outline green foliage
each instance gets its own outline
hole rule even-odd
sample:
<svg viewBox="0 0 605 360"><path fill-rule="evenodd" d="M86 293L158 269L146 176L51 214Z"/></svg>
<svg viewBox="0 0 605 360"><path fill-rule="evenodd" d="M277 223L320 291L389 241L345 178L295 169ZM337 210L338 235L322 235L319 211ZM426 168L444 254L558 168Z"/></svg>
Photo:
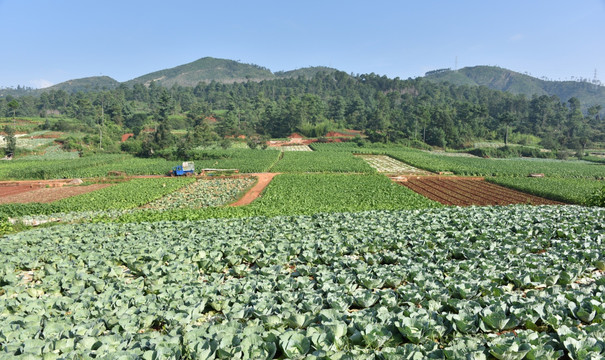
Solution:
<svg viewBox="0 0 605 360"><path fill-rule="evenodd" d="M605 207L605 185L599 189L594 191L588 198L586 202L586 205L590 206L594 206Z"/></svg>
<svg viewBox="0 0 605 360"><path fill-rule="evenodd" d="M115 89L119 87L120 83L111 77L105 76L95 76L91 77L70 80L68 81L51 86L45 91L64 91L68 93L87 92L99 91L107 89Z"/></svg>
<svg viewBox="0 0 605 360"><path fill-rule="evenodd" d="M129 85L138 84L144 84L154 80L157 84L168 88L175 85L194 87L201 82L221 81L225 82L240 81L244 81L249 78L257 81L262 80L271 79L275 77L269 70L255 65L240 63L232 60L218 59L210 57L204 57L193 62L168 69L158 71L130 80L125 83Z"/></svg>
<svg viewBox="0 0 605 360"><path fill-rule="evenodd" d="M9 233L13 231L13 227L11 223L10 224L8 215L0 213L0 235L3 235Z"/></svg>
<svg viewBox="0 0 605 360"><path fill-rule="evenodd" d="M341 152L298 152L284 152L283 157L271 170L275 172L343 172L366 173L372 173L376 171L363 160L355 157L351 153Z"/></svg>
<svg viewBox="0 0 605 360"><path fill-rule="evenodd" d="M47 215L57 213L76 212L96 210L119 210L139 207L194 182L194 178L182 177L184 178L135 179L120 183L95 191L67 198L50 203L0 204L0 216L4 215L14 217L26 215L41 214Z"/></svg>
<svg viewBox="0 0 605 360"><path fill-rule="evenodd" d="M469 150L468 153L479 157L498 158L532 157L533 158L556 158L557 152L547 151L541 151L541 149L537 148L521 146L505 146L501 147L497 147L477 148Z"/></svg>
<svg viewBox="0 0 605 360"><path fill-rule="evenodd" d="M558 359L564 356L573 359L602 358L605 354L603 335L605 283L595 270L603 259L602 248L604 208L513 206L427 209L410 211L373 211L356 214L337 213L306 216L125 224L96 224L57 226L0 237L0 278L1 356L39 358L48 353L64 358L136 357L141 358L237 358L242 359L303 358L465 359Z"/></svg>
<svg viewBox="0 0 605 360"><path fill-rule="evenodd" d="M602 166L580 161L569 161L546 159L517 158L511 159L491 159L460 157L451 157L414 150L397 149L388 151L388 155L399 160L420 168L435 172L448 171L461 175L476 176L500 176L525 177L533 173L544 173L547 177L570 178L581 178L604 179L604 174Z"/></svg>
<svg viewBox="0 0 605 360"><path fill-rule="evenodd" d="M236 200L239 195L249 188L255 183L255 179L251 177L243 178L205 179L196 181L179 190L154 201L144 206L145 209L163 210L183 208L188 208L192 209L213 206L219 206L227 204Z"/></svg>
<svg viewBox="0 0 605 360"><path fill-rule="evenodd" d="M267 172L279 159L280 152L272 150L257 150L235 149L219 150L193 150L186 153L186 157L182 160L195 160L196 168L200 170L206 168L233 169L237 169L241 173Z"/></svg>
<svg viewBox="0 0 605 360"><path fill-rule="evenodd" d="M418 194L403 186L394 183L384 176L375 174L354 175L350 174L283 174L276 176L264 191L261 197L257 199L249 205L241 207L209 208L196 210L150 211L129 213L119 217L117 221L124 222L156 221L165 220L192 220L212 218L255 216L261 215L268 216L274 216L298 214L313 214L323 212L346 212L382 209L413 209L431 207L440 207L441 205ZM104 218L98 220L109 221L116 221L112 218Z"/></svg>
<svg viewBox="0 0 605 360"><path fill-rule="evenodd" d="M360 211L374 209L387 209L418 208L431 207L440 205L411 191L407 188L394 183L384 176L371 174L363 175L335 174L285 174L276 176L266 189L262 197L252 204L257 208L264 208L278 214L308 214L322 212Z"/></svg>
<svg viewBox="0 0 605 360"><path fill-rule="evenodd" d="M523 178L519 177L496 177L492 178L487 178L488 181L538 196L573 204L586 205L591 205L590 198L604 186L605 182L602 180L570 178L531 178L527 177Z"/></svg>
<svg viewBox="0 0 605 360"><path fill-rule="evenodd" d="M4 131L5 135L3 140L5 143L5 151L4 151L6 155L11 155L15 154L17 141L15 135L15 130L11 127L7 125L4 127Z"/></svg>
<svg viewBox="0 0 605 360"><path fill-rule="evenodd" d="M427 73L426 78L431 81L446 82L456 85L485 86L492 89L511 92L517 94L523 94L529 97L533 95L542 96L540 95L556 96L565 101L573 97L580 98L587 107L598 104L605 107L605 102L601 99L605 98L605 88L601 86L597 87L589 82L571 81L547 81L509 70L497 67L489 66L475 66L459 69L456 71L444 71L432 74Z"/></svg>

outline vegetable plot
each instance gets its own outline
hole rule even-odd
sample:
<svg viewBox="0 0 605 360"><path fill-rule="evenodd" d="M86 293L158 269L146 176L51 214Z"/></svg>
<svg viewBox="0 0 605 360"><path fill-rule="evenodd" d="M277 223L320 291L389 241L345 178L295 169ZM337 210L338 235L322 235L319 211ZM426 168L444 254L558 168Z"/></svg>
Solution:
<svg viewBox="0 0 605 360"><path fill-rule="evenodd" d="M270 170L273 172L340 172L363 173L375 173L376 171L361 159L354 157L351 153L341 152L283 152L283 158Z"/></svg>
<svg viewBox="0 0 605 360"><path fill-rule="evenodd" d="M355 155L358 157L366 161L371 166L381 173L399 174L422 175L427 175L432 174L425 170L419 169L395 159L390 157L386 155Z"/></svg>
<svg viewBox="0 0 605 360"><path fill-rule="evenodd" d="M67 358L114 357L154 359L273 359L340 359L353 357L389 359L598 359L604 356L605 287L603 250L605 208L519 206L500 208L447 208L416 211L349 213L308 216L130 224L89 224L40 229L0 238L0 358Z"/></svg>
<svg viewBox="0 0 605 360"><path fill-rule="evenodd" d="M162 210L184 208L199 208L213 206L220 206L235 201L238 195L254 184L255 179L248 177L243 177L239 178L203 179L197 181L179 190L143 206L146 209Z"/></svg>
<svg viewBox="0 0 605 360"><path fill-rule="evenodd" d="M455 178L431 177L416 177L399 183L428 198L446 205L466 206L475 205L483 206L492 205L527 204L538 205L562 205L562 203L521 192L486 182L481 179Z"/></svg>
<svg viewBox="0 0 605 360"><path fill-rule="evenodd" d="M532 194L569 203L580 204L585 205L588 198L597 191L605 186L605 181L601 180L587 179L546 178L519 178L498 177L487 179L488 181Z"/></svg>
<svg viewBox="0 0 605 360"><path fill-rule="evenodd" d="M141 206L183 187L188 184L194 182L195 178L153 178L151 179L135 179L120 183L95 191L67 198L50 203L5 204L0 206L0 215L4 215L12 217L27 215L42 214L46 215L58 213L81 211L125 209L129 209Z"/></svg>

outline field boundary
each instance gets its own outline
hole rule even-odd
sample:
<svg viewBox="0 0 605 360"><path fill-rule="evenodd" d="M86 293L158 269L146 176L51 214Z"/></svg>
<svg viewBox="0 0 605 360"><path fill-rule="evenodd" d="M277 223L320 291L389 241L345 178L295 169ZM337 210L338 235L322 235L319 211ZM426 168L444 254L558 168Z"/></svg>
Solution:
<svg viewBox="0 0 605 360"><path fill-rule="evenodd" d="M264 189L265 189L275 176L280 173L254 173L252 174L246 174L252 176L257 177L257 183L244 194L240 199L228 205L234 207L248 205L253 201L258 198Z"/></svg>

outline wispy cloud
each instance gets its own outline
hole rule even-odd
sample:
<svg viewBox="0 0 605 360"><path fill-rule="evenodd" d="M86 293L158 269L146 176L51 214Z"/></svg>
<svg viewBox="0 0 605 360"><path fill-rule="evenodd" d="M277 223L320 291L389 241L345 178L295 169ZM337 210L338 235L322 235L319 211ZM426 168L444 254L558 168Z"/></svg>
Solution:
<svg viewBox="0 0 605 360"><path fill-rule="evenodd" d="M38 88L45 88L54 85L53 83L47 80L43 79L38 79L34 80L30 80L30 83L33 87Z"/></svg>

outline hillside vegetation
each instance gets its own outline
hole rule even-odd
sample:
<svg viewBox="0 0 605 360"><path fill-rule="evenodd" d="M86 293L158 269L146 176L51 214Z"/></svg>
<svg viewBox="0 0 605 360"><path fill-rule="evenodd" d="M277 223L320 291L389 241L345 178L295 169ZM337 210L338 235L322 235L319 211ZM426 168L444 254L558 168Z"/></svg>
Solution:
<svg viewBox="0 0 605 360"><path fill-rule="evenodd" d="M425 77L431 81L442 82L446 81L453 84L458 85L485 86L495 90L506 91L515 94L522 94L530 97L534 95L556 96L565 101L573 97L578 98L586 108L595 105L600 105L605 108L605 87L583 81L551 81L539 79L534 77L506 69L492 66L475 66L473 67L467 67L454 71L447 69L427 73Z"/></svg>
<svg viewBox="0 0 605 360"><path fill-rule="evenodd" d="M232 60L218 59L210 57L204 57L193 62L175 67L154 72L136 78L126 82L127 85L141 84L148 85L152 80L163 86L169 87L173 85L188 86L194 87L200 82L209 82L214 81L224 83L244 82L248 80L255 81L274 79L275 75L270 70L257 65L245 64Z"/></svg>

